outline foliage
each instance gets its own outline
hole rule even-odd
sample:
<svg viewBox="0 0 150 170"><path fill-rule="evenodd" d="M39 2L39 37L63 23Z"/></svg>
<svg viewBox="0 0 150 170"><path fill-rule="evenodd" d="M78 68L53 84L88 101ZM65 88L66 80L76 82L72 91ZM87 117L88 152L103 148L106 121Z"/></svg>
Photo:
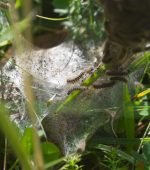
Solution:
<svg viewBox="0 0 150 170"><path fill-rule="evenodd" d="M90 0L82 1L84 0L72 0L66 1L58 0L54 0L53 2L54 4L56 9L54 10L60 13L66 14L69 16L69 20L65 22L64 21L64 25L70 28L73 37L72 38L81 43L87 43L91 40L96 42L102 40L104 37L103 19L102 14L103 10L100 5L94 1ZM62 10L63 7L63 12Z"/></svg>
<svg viewBox="0 0 150 170"><path fill-rule="evenodd" d="M119 120L122 124L116 132L118 135L122 129L124 135L126 135L126 140L124 138L125 148L119 137L117 140L117 146L102 145L101 143L93 148L103 151L101 152L93 151L99 159L98 160L99 167L115 170L125 170L128 168L133 167L137 170L150 170L150 139L148 135L150 128L150 123L143 123L144 120L149 120L150 115L149 96L149 85L145 84L144 89L140 90L139 86L135 87L135 93L132 98L129 93L129 89L126 85L124 88L123 110L124 114L123 121ZM3 102L0 106L0 130L3 132L15 154L15 161L12 161L9 165L9 169L16 169L20 166L26 170L40 169L37 165L43 161L45 165L41 169L48 169L60 163L65 163L59 170L83 170L85 165L80 165L85 155L81 157L79 155L75 154L70 155L65 158L61 157L60 151L56 145L47 141L43 142L40 141L39 131L34 128L34 123L32 123L32 127L28 128L23 132L14 125L10 120L9 116L9 111L5 108ZM80 0L53 0L53 4L56 11L64 15L69 17L68 21L63 24L71 29L73 35L73 39L83 42L87 42L92 39L93 40L98 41L104 37L102 11L100 5L91 0L82 1ZM0 59L3 58L7 47L11 44L13 39L17 37L14 28L18 27L21 32L29 26L30 22L30 16L19 22L11 23L9 16L14 15L9 11L0 12L0 14L7 18L8 22L5 26L0 25ZM150 60L150 52L146 53L136 61L129 66L129 71L132 72L145 65L145 72L148 76L148 81L150 81L150 72L148 64ZM89 86L105 73L105 67L101 66L87 79L81 85ZM81 91L75 91L57 108L56 112L59 113L59 111L81 93ZM138 136L135 130L139 124L146 126L143 133ZM15 5L17 9L22 6L22 0L17 0ZM36 159L36 153L38 153L42 157ZM40 142L37 148L34 145ZM58 8L62 10L56 10Z"/></svg>
<svg viewBox="0 0 150 170"><path fill-rule="evenodd" d="M33 137L34 131L34 129L33 128L29 128L25 129L24 133L22 135L19 129L10 121L8 115L7 117L8 112L3 105L0 105L1 111L0 109L0 114L1 118L0 121L1 129L7 138L9 142L17 157L17 158L12 167L13 167L15 163L15 166L17 166L16 163L17 160L17 164L20 162L24 168L29 170L32 169L32 170L37 168L37 162L34 162L35 161L34 154L34 145L36 142ZM49 142L42 142L41 145L43 158L45 163L45 166L49 167L53 166L61 161L62 161L62 159L58 161L55 163L54 161L58 159L60 156L61 155L59 149L53 144ZM31 164L32 161L35 164ZM49 164L48 166L46 165ZM51 161L51 165L50 163Z"/></svg>
<svg viewBox="0 0 150 170"><path fill-rule="evenodd" d="M120 168L120 169L122 169L121 166L122 168L123 164L125 161L126 160L132 163L133 165L134 163L134 157L131 156L123 152L116 148L111 147L103 145L99 144L101 145L99 145L95 148L100 149L104 152L104 158L103 162L106 167L111 170L116 170Z"/></svg>

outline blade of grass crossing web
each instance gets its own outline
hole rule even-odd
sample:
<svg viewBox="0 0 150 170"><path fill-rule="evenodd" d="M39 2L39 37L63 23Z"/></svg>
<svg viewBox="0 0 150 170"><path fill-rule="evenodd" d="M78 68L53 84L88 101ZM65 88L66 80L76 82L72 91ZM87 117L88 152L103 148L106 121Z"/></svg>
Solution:
<svg viewBox="0 0 150 170"><path fill-rule="evenodd" d="M101 67L97 68L97 70L89 77L85 80L83 82L81 85L82 86L88 87L89 86L94 82L100 77L104 74L105 68L103 65ZM61 105L57 108L56 113L57 113L66 105L70 102L74 100L82 91L81 90L77 90L73 92L72 92Z"/></svg>
<svg viewBox="0 0 150 170"><path fill-rule="evenodd" d="M135 138L135 130L134 132L135 127L134 114L133 104L132 106L131 100L128 89L128 87L126 84L123 89L123 110L124 126L127 139L132 140ZM127 151L130 153L133 149L133 145L134 144L130 143L128 144L127 145Z"/></svg>

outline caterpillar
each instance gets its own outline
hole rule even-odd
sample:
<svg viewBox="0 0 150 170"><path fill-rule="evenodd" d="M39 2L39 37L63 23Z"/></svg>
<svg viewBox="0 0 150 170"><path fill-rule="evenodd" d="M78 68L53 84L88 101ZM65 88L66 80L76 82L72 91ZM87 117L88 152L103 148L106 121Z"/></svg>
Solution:
<svg viewBox="0 0 150 170"><path fill-rule="evenodd" d="M73 92L77 90L79 90L83 91L87 89L87 87L81 86L78 86L74 87L68 90L67 94L69 95Z"/></svg>
<svg viewBox="0 0 150 170"><path fill-rule="evenodd" d="M124 76L128 75L128 71L124 70L107 70L106 73L106 75L113 76Z"/></svg>
<svg viewBox="0 0 150 170"><path fill-rule="evenodd" d="M115 83L115 81L108 81L110 82L106 82L99 84L97 83L93 84L93 87L96 89L104 88L113 86Z"/></svg>
<svg viewBox="0 0 150 170"><path fill-rule="evenodd" d="M83 76L85 73L85 71L82 71L80 74L73 78L69 79L67 79L67 83L72 83L73 84L80 80Z"/></svg>
<svg viewBox="0 0 150 170"><path fill-rule="evenodd" d="M111 79L109 80L116 81L121 81L127 83L129 81L124 77L118 76L114 76L109 78Z"/></svg>

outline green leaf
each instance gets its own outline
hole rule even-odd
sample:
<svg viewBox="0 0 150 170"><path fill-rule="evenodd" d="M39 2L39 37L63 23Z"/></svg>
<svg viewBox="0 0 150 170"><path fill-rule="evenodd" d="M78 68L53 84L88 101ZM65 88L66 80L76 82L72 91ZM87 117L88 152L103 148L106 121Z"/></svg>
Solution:
<svg viewBox="0 0 150 170"><path fill-rule="evenodd" d="M45 163L48 163L55 160L59 158L61 154L60 155L60 151L57 146L52 143L48 142L43 142L41 145L43 156Z"/></svg>
<svg viewBox="0 0 150 170"><path fill-rule="evenodd" d="M32 128L26 128L24 132L23 136L21 140L21 143L22 147L29 157L30 156L31 156L33 151L33 147L32 136L33 132Z"/></svg>

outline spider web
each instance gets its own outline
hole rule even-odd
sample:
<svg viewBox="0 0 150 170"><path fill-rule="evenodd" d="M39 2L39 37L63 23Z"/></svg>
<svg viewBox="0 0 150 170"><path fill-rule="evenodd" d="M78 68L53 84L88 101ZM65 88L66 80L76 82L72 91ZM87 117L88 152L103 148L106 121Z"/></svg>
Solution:
<svg viewBox="0 0 150 170"><path fill-rule="evenodd" d="M119 83L113 87L100 90L88 90L79 95L76 99L65 106L64 107L60 112L56 114L55 111L59 104L50 106L49 109L49 115L44 118L42 123L48 137L48 139L55 143L60 147L64 154L66 154L77 151L80 149L80 142L83 141L87 142L88 139L100 128L108 124L111 124L111 119L112 115L108 113L108 109L110 112L113 107L115 109L113 109L118 115L116 116L120 116L121 112L119 113L118 111L121 107L123 103L122 95L123 89L123 83ZM110 131L113 133L111 128ZM102 137L105 137L105 133L104 136Z"/></svg>

